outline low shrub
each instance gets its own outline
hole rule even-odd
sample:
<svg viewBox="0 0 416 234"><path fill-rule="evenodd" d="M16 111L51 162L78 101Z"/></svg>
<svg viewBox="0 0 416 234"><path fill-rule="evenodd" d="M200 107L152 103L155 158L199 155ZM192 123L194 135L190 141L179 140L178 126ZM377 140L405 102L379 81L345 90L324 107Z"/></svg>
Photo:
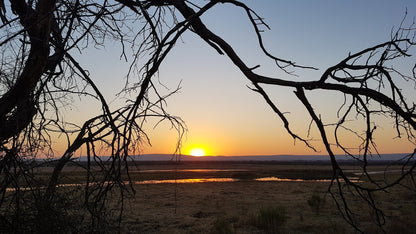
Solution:
<svg viewBox="0 0 416 234"><path fill-rule="evenodd" d="M227 234L234 233L234 230L232 224L226 218L222 217L223 218L217 218L214 222L212 228L211 233L220 234Z"/></svg>
<svg viewBox="0 0 416 234"><path fill-rule="evenodd" d="M317 194L313 194L307 201L308 204L312 211L316 213L317 214L319 214L320 210L321 210L325 203L325 199Z"/></svg>
<svg viewBox="0 0 416 234"><path fill-rule="evenodd" d="M287 219L286 213L286 209L284 207L278 206L267 206L269 207L264 207L260 209L257 217L257 227L264 230L267 233L276 233L280 232L281 228L286 221Z"/></svg>

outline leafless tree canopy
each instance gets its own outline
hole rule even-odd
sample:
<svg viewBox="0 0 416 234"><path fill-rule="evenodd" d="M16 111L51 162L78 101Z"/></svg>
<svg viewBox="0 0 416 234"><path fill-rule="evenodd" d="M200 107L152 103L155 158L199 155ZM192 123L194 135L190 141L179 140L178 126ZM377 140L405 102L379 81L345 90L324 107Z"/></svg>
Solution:
<svg viewBox="0 0 416 234"><path fill-rule="evenodd" d="M395 129L396 135L415 144L416 115L414 99L402 90L408 86L415 87L416 77L416 65L408 71L399 70L397 64L404 59L412 59L415 43L415 25L400 24L391 34L390 40L366 49L348 54L346 58L323 71L320 79L307 81L293 79L292 71L305 69L318 70L313 67L299 64L271 54L263 44L261 28L269 28L264 19L242 2L229 0L217 1L151 0L147 1L131 0L100 1L82 0L14 0L8 1L0 0L0 15L2 22L0 34L0 188L0 224L14 229L28 218L22 214L28 212L30 201L40 201L34 205L38 210L37 217L50 207L51 202L59 198L57 188L61 171L72 159L75 152L84 146L88 157L87 182L82 198L90 214L92 226L96 227L103 220L108 196L116 188L124 195L134 192L132 187L127 186L121 175L128 172L127 157L140 151L140 147L150 141L143 129L143 123L149 118L155 118L161 121L169 121L178 132L179 140L186 129L181 119L165 112L165 100L169 95L161 94L154 83L155 76L166 57L184 33L191 32L196 34L220 55L227 56L252 84L252 90L260 94L280 119L288 133L314 151L314 143L324 145L333 167L333 181L329 190L346 220L359 230L345 195L349 190L365 201L374 209L379 225L383 224L383 212L377 208L372 193L400 184L410 178L414 190L415 186L412 172L415 166L413 158L416 151L404 158L402 176L393 182L376 182L367 171L367 159L379 155L374 137L377 130L379 117L389 119ZM277 69L285 72L286 76L282 77L265 76L256 72L259 64L246 64L229 43L214 32L202 21L201 16L220 4L229 4L245 13L252 25L247 25L257 37L259 48L267 58L275 62ZM111 109L106 99L91 78L88 71L76 59L85 47L103 48L109 41L117 42L120 47L120 57L131 62L123 92L131 97L122 108ZM309 114L311 121L310 129L318 129L321 140L317 143L294 131L284 112L265 90L265 86L278 86L292 89ZM59 110L74 98L96 98L101 104L101 113L78 126L62 116ZM331 123L324 122L308 95L329 91L343 96L345 102L336 109L338 120ZM363 185L347 177L335 158L335 148L362 163L362 173L371 183ZM54 170L46 185L33 178L33 167L30 162L39 155L58 158L54 164ZM66 151L61 155L54 155L52 140L55 135L65 136L67 140ZM342 133L346 131L353 134L360 143L353 150L342 141ZM108 162L103 162L96 152L103 147L110 155ZM360 122L361 129L352 128L348 123L352 120ZM99 172L90 170L93 161L102 168Z"/></svg>

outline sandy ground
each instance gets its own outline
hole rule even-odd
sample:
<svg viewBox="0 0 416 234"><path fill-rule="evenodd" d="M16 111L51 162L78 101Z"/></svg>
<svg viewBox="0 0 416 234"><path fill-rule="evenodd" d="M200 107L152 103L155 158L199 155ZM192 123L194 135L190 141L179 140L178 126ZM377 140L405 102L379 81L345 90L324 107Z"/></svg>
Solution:
<svg viewBox="0 0 416 234"><path fill-rule="evenodd" d="M267 233L267 229L258 226L257 221L259 214L259 210L265 207L278 207L284 209L286 220L278 231L282 233L354 233L353 229L342 219L331 198L325 192L328 187L328 183L320 182L264 182L244 181L239 182L184 184L160 184L140 185L136 186L137 191L136 198L129 203L126 212L126 218L122 226L122 233ZM388 224L386 230L392 234L397 230L403 233L412 233L412 221L407 223L408 215L415 217L416 210L415 199L409 201L404 194L392 201L387 201L388 207L388 215L396 218L392 224ZM326 198L325 206L318 212L313 212L307 201L314 194ZM371 223L371 218L365 218L360 220L368 233L376 233L380 231L366 223Z"/></svg>
<svg viewBox="0 0 416 234"><path fill-rule="evenodd" d="M121 233L355 233L354 229L343 219L328 191L329 182L318 182L313 180L297 182L275 182L253 181L252 178L275 176L282 178L325 179L332 178L331 165L313 164L299 165L230 163L232 164L189 163L181 165L141 165L135 170L130 170L133 181L142 180L216 178L237 178L242 180L235 182L156 184L138 184L134 185L136 193L133 199L126 200L125 211L121 227ZM414 233L416 216L416 193L398 186L388 193L382 192L376 194L377 205L385 212L387 224L383 226L387 233ZM359 198L347 193L350 208L353 210L357 223L365 233L380 233L373 221L374 216L370 211L368 205ZM280 212L284 216L279 218L281 222L273 228L261 224L261 212L268 208L272 208ZM68 167L65 171L68 183L81 183L84 173L76 168ZM312 206L307 202L315 196L325 201L319 210L313 210ZM355 165L344 166L349 175L356 177L353 172L360 168ZM383 171L384 166L373 166L370 171L376 172ZM397 177L398 173L388 174L389 179ZM40 169L39 173L49 173L47 169ZM385 179L383 174L377 174L376 177ZM392 167L388 170L397 171L398 167ZM117 195L112 201L117 202ZM200 169L210 169L205 171Z"/></svg>

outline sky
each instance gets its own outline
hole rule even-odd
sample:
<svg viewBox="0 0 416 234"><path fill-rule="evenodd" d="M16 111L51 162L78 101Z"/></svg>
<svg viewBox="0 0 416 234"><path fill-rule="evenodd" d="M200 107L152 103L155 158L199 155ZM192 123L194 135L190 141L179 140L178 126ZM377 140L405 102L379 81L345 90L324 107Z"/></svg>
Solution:
<svg viewBox="0 0 416 234"><path fill-rule="evenodd" d="M208 28L230 43L249 66L262 65L257 71L264 75L288 79L309 80L317 79L327 67L335 64L347 56L349 52L356 52L376 44L389 40L392 28L399 25L407 9L409 23L416 14L416 1L289 1L249 0L244 2L259 14L272 29L262 32L266 48L278 57L295 61L299 64L317 67L319 71L303 70L296 70L297 77L291 77L277 70L273 63L262 55L253 30L247 18L242 10L226 4L220 4L202 18ZM206 155L217 155L232 156L237 155L326 154L319 141L313 141L319 152L314 152L299 141L294 141L284 129L281 121L272 111L258 94L249 89L250 83L226 56L219 55L199 38L188 31L176 46L160 68L159 81L167 87L166 92L174 89L180 84L182 90L168 99L167 109L171 114L182 118L185 122L188 130L183 140L182 154L188 154L192 148L203 148ZM118 49L109 45L103 50L89 49L81 62L110 100L124 85L123 78L129 63L119 59ZM306 136L310 119L294 95L292 89L277 87L267 87L266 89L282 111L286 111L295 132L302 136ZM143 148L142 154L157 153L170 154L175 151L177 135L168 123L163 123L154 128L149 122L148 131L152 146ZM391 132L391 127L387 123L384 132L376 138L382 153L404 153L412 151L414 146L394 138ZM332 119L336 113L336 106L341 100L326 92L312 97L313 103L325 118ZM81 103L67 115L72 118L87 117L92 107L87 103Z"/></svg>

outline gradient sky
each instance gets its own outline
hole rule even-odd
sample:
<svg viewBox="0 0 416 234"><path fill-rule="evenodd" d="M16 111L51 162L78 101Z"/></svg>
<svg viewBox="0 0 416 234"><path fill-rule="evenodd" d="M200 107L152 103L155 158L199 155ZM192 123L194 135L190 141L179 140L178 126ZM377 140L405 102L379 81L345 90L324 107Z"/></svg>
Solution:
<svg viewBox="0 0 416 234"><path fill-rule="evenodd" d="M358 51L389 39L392 28L400 24L407 7L409 23L416 14L416 1L293 1L250 0L244 2L264 18L271 28L271 31L266 30L263 34L266 47L276 56L295 61L299 64L319 67L319 71L297 71L298 77L289 77L276 69L272 62L263 57L256 42L255 35L243 11L227 5L220 5L203 17L204 22L213 31L228 41L249 66L262 65L257 71L262 74L289 79L316 79L327 67L335 64L352 52ZM161 68L159 76L160 82L172 90L181 82L182 90L168 100L168 111L172 114L181 117L186 123L188 130L183 142L183 153L187 154L192 147L202 147L211 155L264 155L287 154L315 154L299 142L295 143L283 128L280 120L271 110L260 96L249 89L250 83L234 65L224 56L219 55L211 48L189 31L176 46ZM88 50L81 61L109 98L115 95L123 86L128 63L118 59L119 52L110 45L104 50ZM282 111L288 111L294 130L305 137L310 119L299 104L291 89L273 87L267 89ZM152 147L144 148L142 153L173 153L177 138L175 131L166 123L153 129L150 122L148 133L151 139ZM384 134L377 138L382 153L399 153L412 151L412 145L391 140L395 135ZM314 104L331 115L335 114L334 104L340 101L324 94L313 98ZM75 116L87 116L91 106L87 104L80 104L75 112ZM315 142L320 154L324 153L319 142ZM385 131L389 132L392 126L387 126Z"/></svg>

